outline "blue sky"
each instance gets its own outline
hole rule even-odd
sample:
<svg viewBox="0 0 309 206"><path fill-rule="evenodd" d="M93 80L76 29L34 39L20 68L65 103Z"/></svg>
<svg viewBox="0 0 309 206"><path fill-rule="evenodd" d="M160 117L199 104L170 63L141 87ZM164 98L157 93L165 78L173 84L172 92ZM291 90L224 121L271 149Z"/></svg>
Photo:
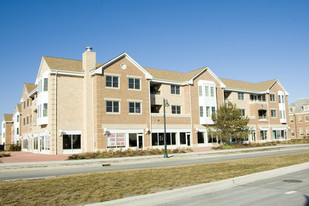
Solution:
<svg viewBox="0 0 309 206"><path fill-rule="evenodd" d="M208 65L214 73L219 77L252 82L258 82L274 79L278 79L290 93L289 102L293 102L299 98L309 97L308 87L309 65L309 0L214 0L210 1L188 0L92 0L52 0L48 1L0 0L0 35L1 47L0 52L1 88L0 115L13 112L15 106L20 100L24 83L34 83L42 55L76 59L80 60L86 46L91 46L97 54L97 62L104 63L125 51L142 66L184 72L188 72Z"/></svg>

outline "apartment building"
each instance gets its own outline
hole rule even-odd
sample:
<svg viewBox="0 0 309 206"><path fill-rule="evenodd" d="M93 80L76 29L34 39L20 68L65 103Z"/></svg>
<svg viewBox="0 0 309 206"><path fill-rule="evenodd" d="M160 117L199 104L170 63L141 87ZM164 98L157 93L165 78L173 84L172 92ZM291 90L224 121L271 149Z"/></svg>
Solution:
<svg viewBox="0 0 309 206"><path fill-rule="evenodd" d="M20 145L21 143L20 144L21 139L20 134L20 125L21 109L21 104L17 104L15 107L13 117L12 119L13 121L12 133L14 134L14 138L13 143L16 145Z"/></svg>
<svg viewBox="0 0 309 206"><path fill-rule="evenodd" d="M220 140L208 133L207 125L212 125L211 115L226 101L231 101L237 104L242 110L243 114L250 116L250 126L254 129L248 141L270 141L276 139L288 139L286 107L288 94L278 80L269 81L256 84L218 78L207 66L187 73L175 72L151 68L143 67L127 54L124 53L105 63L96 63L96 53L88 46L82 56L82 60L76 60L43 56L38 71L35 84L25 84L21 99L20 122L20 135L22 139L22 150L27 151L50 154L70 154L84 152L100 151L108 149L129 148L133 149L164 148L164 122L163 115L165 109L167 141L168 148L209 146L219 142Z"/></svg>
<svg viewBox="0 0 309 206"><path fill-rule="evenodd" d="M12 132L13 122L12 117L13 119L13 114L5 114L3 115L2 126L2 132L1 145L4 145L4 149L7 150L8 150L11 144L14 144L14 134Z"/></svg>
<svg viewBox="0 0 309 206"><path fill-rule="evenodd" d="M295 102L290 105L289 106L289 113L290 123L291 131L290 129L291 138L298 138L309 137L309 98L301 98L303 99L299 99Z"/></svg>
<svg viewBox="0 0 309 206"><path fill-rule="evenodd" d="M221 79L226 86L224 93L224 97L225 101L230 101L236 104L241 111L243 116L248 116L250 120L249 125L252 131L248 139L249 142L259 142L283 140L287 140L288 138L289 127L288 122L288 112L287 114L288 102L287 97L289 94L282 85L279 80L273 80L257 83L253 83L233 80L225 79Z"/></svg>

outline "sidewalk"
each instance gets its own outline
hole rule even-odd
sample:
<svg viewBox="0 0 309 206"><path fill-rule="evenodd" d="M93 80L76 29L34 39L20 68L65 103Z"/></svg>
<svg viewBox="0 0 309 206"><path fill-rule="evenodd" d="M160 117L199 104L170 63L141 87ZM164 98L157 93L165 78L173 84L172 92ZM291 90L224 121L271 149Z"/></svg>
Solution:
<svg viewBox="0 0 309 206"><path fill-rule="evenodd" d="M63 161L67 159L70 155L55 155L41 154L28 152L16 151L12 151L14 152L9 152L11 156L10 157L6 157L0 158L0 161L2 161L2 163L13 163L32 162L37 162L56 161Z"/></svg>

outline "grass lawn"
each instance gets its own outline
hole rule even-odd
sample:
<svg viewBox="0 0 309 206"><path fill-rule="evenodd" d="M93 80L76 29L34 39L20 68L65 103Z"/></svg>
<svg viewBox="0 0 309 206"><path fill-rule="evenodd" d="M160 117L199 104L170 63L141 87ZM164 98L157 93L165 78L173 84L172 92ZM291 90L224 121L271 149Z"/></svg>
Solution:
<svg viewBox="0 0 309 206"><path fill-rule="evenodd" d="M263 171L302 163L309 162L309 152L303 153L239 160L226 161L191 165L149 169L142 169L106 172L100 172L35 180L25 180L6 182L0 182L0 201L1 205L73 205L106 201L131 196L157 192L165 190L221 180Z"/></svg>

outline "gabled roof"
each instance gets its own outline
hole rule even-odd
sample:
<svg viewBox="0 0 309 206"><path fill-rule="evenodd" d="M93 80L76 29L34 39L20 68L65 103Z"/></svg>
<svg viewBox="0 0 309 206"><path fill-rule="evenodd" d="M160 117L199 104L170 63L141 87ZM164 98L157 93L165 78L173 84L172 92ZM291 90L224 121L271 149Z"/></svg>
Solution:
<svg viewBox="0 0 309 206"><path fill-rule="evenodd" d="M82 63L82 61L81 60L77 60L61 58L44 56L41 58L44 58L45 61L51 70L65 71L76 72L83 72ZM96 68L104 64L101 63L96 63Z"/></svg>
<svg viewBox="0 0 309 206"><path fill-rule="evenodd" d="M36 89L37 86L35 84L29 83L25 83L24 86L28 93L29 93L35 89Z"/></svg>
<svg viewBox="0 0 309 206"><path fill-rule="evenodd" d="M144 67L145 70L153 76L153 79L160 80L165 80L179 82L185 82L190 80L198 74L206 68L204 68L198 69L191 72L187 73L178 72L165 70L157 69L152 68Z"/></svg>
<svg viewBox="0 0 309 206"><path fill-rule="evenodd" d="M296 109L291 113L300 113L307 112L309 111L305 111L304 108L305 105L309 105L309 98L303 98L299 99L290 105L289 106L289 107L293 107Z"/></svg>
<svg viewBox="0 0 309 206"><path fill-rule="evenodd" d="M16 104L15 110L15 114L17 112L21 112L21 104Z"/></svg>
<svg viewBox="0 0 309 206"><path fill-rule="evenodd" d="M11 122L13 118L13 114L4 114L3 117L3 121L7 122Z"/></svg>
<svg viewBox="0 0 309 206"><path fill-rule="evenodd" d="M259 93L266 92L278 81L277 79L256 83L247 82L234 80L220 78L222 82L226 85L226 90L246 91L257 92Z"/></svg>

